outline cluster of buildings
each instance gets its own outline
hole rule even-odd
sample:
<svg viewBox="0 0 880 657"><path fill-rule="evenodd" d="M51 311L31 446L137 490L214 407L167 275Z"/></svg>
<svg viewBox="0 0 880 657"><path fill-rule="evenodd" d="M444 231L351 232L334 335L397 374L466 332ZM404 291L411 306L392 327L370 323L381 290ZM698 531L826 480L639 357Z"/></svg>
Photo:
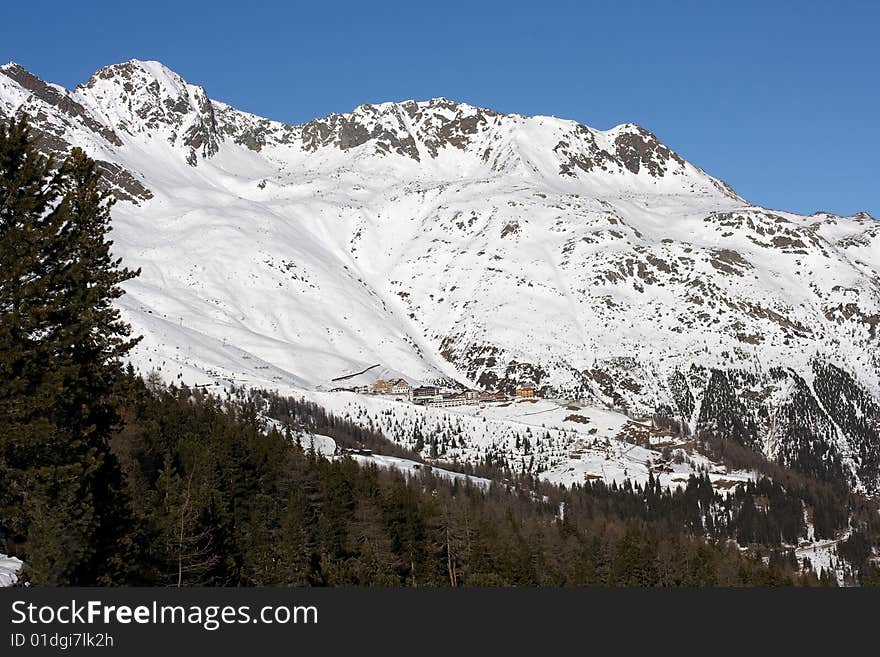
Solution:
<svg viewBox="0 0 880 657"><path fill-rule="evenodd" d="M481 403L507 401L507 396L502 393L492 393L475 390L451 391L432 386L423 386L414 389L411 401L416 404L439 407L447 407L469 405L476 405Z"/></svg>
<svg viewBox="0 0 880 657"><path fill-rule="evenodd" d="M414 387L404 379L377 380L370 386L360 386L354 389L340 388L334 388L334 391L350 390L358 393L381 395L420 405L436 407L450 407L509 401L511 397L503 393L494 393L471 389L457 390L435 386L424 386ZM536 397L535 385L529 383L519 386L516 390L513 399L528 399Z"/></svg>

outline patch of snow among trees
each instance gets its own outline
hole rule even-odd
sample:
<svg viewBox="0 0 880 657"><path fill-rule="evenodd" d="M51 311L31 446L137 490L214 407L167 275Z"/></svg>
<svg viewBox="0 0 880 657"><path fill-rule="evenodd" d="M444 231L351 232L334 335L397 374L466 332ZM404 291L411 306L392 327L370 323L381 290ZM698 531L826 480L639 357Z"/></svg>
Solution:
<svg viewBox="0 0 880 657"><path fill-rule="evenodd" d="M17 558L8 556L4 554L0 554L0 587L9 587L15 585L18 581L18 574L23 566L23 562Z"/></svg>

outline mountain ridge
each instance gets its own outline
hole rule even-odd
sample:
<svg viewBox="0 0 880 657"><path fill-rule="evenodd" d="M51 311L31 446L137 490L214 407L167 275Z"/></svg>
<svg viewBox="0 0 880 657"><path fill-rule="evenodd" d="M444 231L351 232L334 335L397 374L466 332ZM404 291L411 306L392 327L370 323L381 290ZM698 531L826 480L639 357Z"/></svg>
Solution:
<svg viewBox="0 0 880 657"><path fill-rule="evenodd" d="M58 155L77 144L98 160L121 202L114 210L114 242L126 263L144 270L120 303L128 320L146 337L134 361L190 383L223 379L309 389L377 363L415 382L445 379L504 391L529 378L545 396L579 399L639 416L658 414L678 419L695 431L714 432L823 476L845 476L869 491L880 487L880 356L880 259L880 226L868 215L795 214L752 206L726 185L680 157L644 128L627 123L604 132L555 117L511 115L443 99L374 104L293 126L237 111L158 63L133 60L103 68L72 92L24 75L17 65L0 67L0 118L30 113L45 152Z"/></svg>
<svg viewBox="0 0 880 657"><path fill-rule="evenodd" d="M464 149L480 124L490 125L490 119L555 126L581 142L570 152L571 144L561 139L553 149L562 153L559 174L573 176L578 171L625 169L635 174L645 168L654 177L662 177L670 161L679 167L692 166L660 142L653 134L636 124L624 123L603 132L572 121L541 115L501 114L495 111L439 97L424 101L392 101L376 104L363 104L346 113L334 113L296 125L289 125L237 110L229 105L209 99L203 87L191 84L159 62L133 59L102 68L68 95L117 130L128 134L132 130L156 130L171 120L171 133L164 136L189 148L187 163L198 165L197 155L209 157L217 153L219 139L228 136L241 145L257 151L264 146L289 144L297 138L308 152L332 144L344 151L374 141L379 154L393 150L417 160L424 156L437 157L437 148L451 145ZM510 153L496 154L493 167L502 167L512 157ZM734 194L727 184L709 177L721 189ZM492 154L491 145L480 155L487 161ZM145 97L136 108L131 106L131 98ZM188 125L181 125L191 111L195 111ZM497 142L500 135L490 135Z"/></svg>

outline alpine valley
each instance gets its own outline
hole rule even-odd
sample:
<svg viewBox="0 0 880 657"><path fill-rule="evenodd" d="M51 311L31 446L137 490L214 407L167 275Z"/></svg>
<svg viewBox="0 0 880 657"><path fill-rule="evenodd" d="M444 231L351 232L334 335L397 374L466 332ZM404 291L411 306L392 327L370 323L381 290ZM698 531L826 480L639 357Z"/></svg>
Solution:
<svg viewBox="0 0 880 657"><path fill-rule="evenodd" d="M846 481L852 491L876 496L880 488L880 222L869 215L796 214L754 206L639 126L626 124L604 131L553 117L503 114L442 98L368 105L294 126L248 114L216 100L157 62L131 60L102 69L73 91L45 82L15 63L0 67L0 119L29 115L43 152L60 156L79 145L96 161L118 202L113 209L113 252L142 274L128 282L118 306L142 340L130 359L139 370L179 384L264 389L310 401L428 457L463 463L491 460L560 483L647 478L657 472L664 486L677 486L696 470L709 472L720 489L752 476L747 469L726 468L694 449L694 437L720 439L817 479ZM353 392L332 391L343 377L363 385L387 377L509 393L526 381L534 382L538 399L504 405L428 408ZM685 451L685 463L662 456L664 446Z"/></svg>

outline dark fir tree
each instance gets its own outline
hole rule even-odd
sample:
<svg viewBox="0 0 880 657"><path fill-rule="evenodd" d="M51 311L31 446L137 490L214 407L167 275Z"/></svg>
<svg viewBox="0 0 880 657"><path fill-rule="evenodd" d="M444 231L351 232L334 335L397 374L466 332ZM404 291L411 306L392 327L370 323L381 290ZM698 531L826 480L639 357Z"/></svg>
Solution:
<svg viewBox="0 0 880 657"><path fill-rule="evenodd" d="M111 200L99 188L99 177L91 160L79 148L59 167L38 153L24 118L0 127L0 347L0 479L5 483L0 494L0 526L5 550L23 557L28 565L28 576L33 583L64 584L111 582L121 576L125 512L118 467L109 449L109 439L117 420L113 396L122 374L120 359L135 343L111 302L122 294L119 284L135 275L111 257L108 239Z"/></svg>

